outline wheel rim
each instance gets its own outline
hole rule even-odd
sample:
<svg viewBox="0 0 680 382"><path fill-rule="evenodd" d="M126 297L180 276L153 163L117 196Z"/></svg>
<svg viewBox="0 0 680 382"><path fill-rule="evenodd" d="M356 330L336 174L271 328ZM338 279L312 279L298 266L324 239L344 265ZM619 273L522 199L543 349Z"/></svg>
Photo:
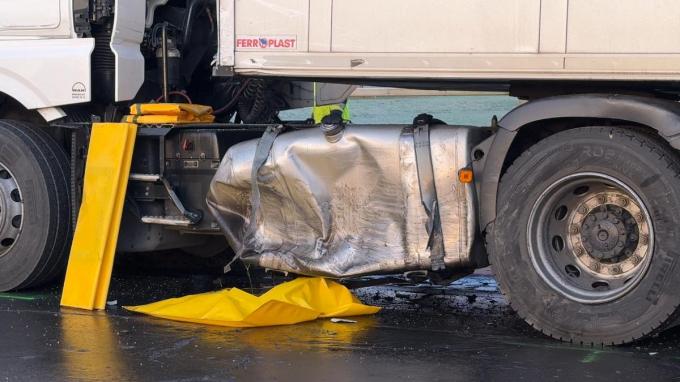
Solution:
<svg viewBox="0 0 680 382"><path fill-rule="evenodd" d="M13 175L5 165L0 162L0 258L8 253L19 238L23 224L23 201L21 191Z"/></svg>
<svg viewBox="0 0 680 382"><path fill-rule="evenodd" d="M618 179L602 173L587 172L570 175L556 181L542 193L532 207L527 228L528 249L534 267L541 278L557 292L574 301L591 304L609 302L626 294L638 284L646 272L653 254L654 233L650 215L640 197L629 187Z"/></svg>

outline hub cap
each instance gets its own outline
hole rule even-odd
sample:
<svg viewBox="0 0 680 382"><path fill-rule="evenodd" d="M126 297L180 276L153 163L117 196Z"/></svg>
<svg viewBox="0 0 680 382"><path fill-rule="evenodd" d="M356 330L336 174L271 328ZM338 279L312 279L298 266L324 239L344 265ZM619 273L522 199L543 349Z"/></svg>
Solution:
<svg viewBox="0 0 680 382"><path fill-rule="evenodd" d="M12 173L0 162L0 257L4 256L13 246L17 240L21 232L23 216L23 202L21 192Z"/></svg>
<svg viewBox="0 0 680 382"><path fill-rule="evenodd" d="M531 211L527 233L531 260L540 277L555 290L570 299L584 303L603 303L620 297L632 289L642 278L647 269L653 253L653 235L651 219L639 196L621 181L607 175L598 173L579 173L562 178L555 182L539 196Z"/></svg>

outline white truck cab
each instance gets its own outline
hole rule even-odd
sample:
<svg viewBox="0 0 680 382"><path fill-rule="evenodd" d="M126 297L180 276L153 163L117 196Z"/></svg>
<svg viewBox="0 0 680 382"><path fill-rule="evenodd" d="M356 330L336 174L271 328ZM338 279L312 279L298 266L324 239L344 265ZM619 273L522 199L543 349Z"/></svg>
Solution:
<svg viewBox="0 0 680 382"><path fill-rule="evenodd" d="M50 108L57 106L91 101L90 56L94 47L94 39L78 39L74 31L72 5L70 1L56 1L30 0L18 2L7 0L1 0L0 5L0 51L0 92L13 98L26 108L41 110L48 120L63 117L63 113Z"/></svg>
<svg viewBox="0 0 680 382"><path fill-rule="evenodd" d="M19 2L8 0L1 0L0 5L0 41L0 92L13 98L27 109L37 109L47 121L65 116L57 107L73 104L86 103L92 101L92 56L95 46L95 39L76 32L75 19L78 1L58 0L28 0ZM145 2L121 0L115 3L115 11L118 16L115 20L109 45L115 57L115 102L133 99L144 80L144 60L139 49L144 33Z"/></svg>

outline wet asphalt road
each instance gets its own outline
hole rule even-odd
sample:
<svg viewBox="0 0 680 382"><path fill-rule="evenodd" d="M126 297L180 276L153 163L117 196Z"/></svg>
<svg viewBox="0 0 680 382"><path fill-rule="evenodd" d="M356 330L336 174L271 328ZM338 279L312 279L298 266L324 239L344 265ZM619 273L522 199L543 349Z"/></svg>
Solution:
<svg viewBox="0 0 680 382"><path fill-rule="evenodd" d="M594 348L560 343L536 333L511 312L497 289L494 279L487 275L474 275L447 287L390 285L357 289L356 293L365 302L385 307L376 317L359 317L357 324L338 324L323 320L291 326L245 329L233 329L172 322L128 313L120 305L143 303L190 293L201 287L195 278L159 276L124 276L113 279L110 299L118 301L104 312L94 313L59 309L59 290L55 287L26 293L0 294L0 325L1 329L0 381L123 380L201 381L206 380L289 381L387 381L406 380L423 381L530 380L618 380L655 381L680 379L680 330L673 329L647 341L624 347Z"/></svg>

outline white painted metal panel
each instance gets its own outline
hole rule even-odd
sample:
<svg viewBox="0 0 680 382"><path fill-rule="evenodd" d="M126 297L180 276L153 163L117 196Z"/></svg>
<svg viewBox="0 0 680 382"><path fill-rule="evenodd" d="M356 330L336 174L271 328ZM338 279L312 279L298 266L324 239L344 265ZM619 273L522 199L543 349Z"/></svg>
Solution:
<svg viewBox="0 0 680 382"><path fill-rule="evenodd" d="M17 29L52 29L59 26L61 17L60 12L60 0L23 0L19 1L13 0L0 0L0 30Z"/></svg>
<svg viewBox="0 0 680 382"><path fill-rule="evenodd" d="M540 0L344 0L333 2L332 41L332 51L337 52L406 52L471 53L534 53L538 52L539 30Z"/></svg>
<svg viewBox="0 0 680 382"><path fill-rule="evenodd" d="M46 107L42 108L35 109L43 118L46 122L50 122L67 116L66 112L60 107Z"/></svg>
<svg viewBox="0 0 680 382"><path fill-rule="evenodd" d="M543 0L541 4L540 37L539 50L542 53L566 53L567 28L568 0Z"/></svg>
<svg viewBox="0 0 680 382"><path fill-rule="evenodd" d="M333 0L310 0L309 25L309 51L316 52L331 52L331 37L332 15Z"/></svg>
<svg viewBox="0 0 680 382"><path fill-rule="evenodd" d="M308 51L309 5L309 0L236 0L235 7L236 51L257 51L261 50L274 51ZM259 39L265 44L258 44ZM289 42L293 40L292 44L285 42ZM255 42L250 44L246 43Z"/></svg>
<svg viewBox="0 0 680 382"><path fill-rule="evenodd" d="M123 101L133 99L144 81L144 58L140 50L140 45L144 36L146 3L142 1L136 0L117 0L115 4L115 17L110 46L115 56L116 65L115 72L115 101Z"/></svg>
<svg viewBox="0 0 680 382"><path fill-rule="evenodd" d="M569 5L567 53L645 54L656 53L680 53L680 1L676 0L570 0Z"/></svg>
<svg viewBox="0 0 680 382"><path fill-rule="evenodd" d="M81 39L60 39L0 40L0 91L14 98L26 107L30 109L86 102L90 101L91 88L90 75L90 56L94 46L94 41L91 37Z"/></svg>
<svg viewBox="0 0 680 382"><path fill-rule="evenodd" d="M600 73L619 78L633 77L660 78L674 76L676 81L680 80L680 55L657 55L648 54L644 55L569 55L565 60L565 71L573 73Z"/></svg>
<svg viewBox="0 0 680 382"><path fill-rule="evenodd" d="M220 65L229 67L234 65L235 21L235 0L218 0L219 13L218 24L220 33L218 37L219 50L218 55Z"/></svg>
<svg viewBox="0 0 680 382"><path fill-rule="evenodd" d="M72 25L72 16L70 2L72 0L0 0L0 39L5 38L15 38L23 36L38 37L48 37L52 38L63 37L69 37L73 34Z"/></svg>
<svg viewBox="0 0 680 382"><path fill-rule="evenodd" d="M235 49L234 70L240 74L300 77L334 77L357 78L506 80L515 79L630 80L680 80L680 0L236 0L236 36L295 36L298 42L295 49L281 49L270 45Z"/></svg>

